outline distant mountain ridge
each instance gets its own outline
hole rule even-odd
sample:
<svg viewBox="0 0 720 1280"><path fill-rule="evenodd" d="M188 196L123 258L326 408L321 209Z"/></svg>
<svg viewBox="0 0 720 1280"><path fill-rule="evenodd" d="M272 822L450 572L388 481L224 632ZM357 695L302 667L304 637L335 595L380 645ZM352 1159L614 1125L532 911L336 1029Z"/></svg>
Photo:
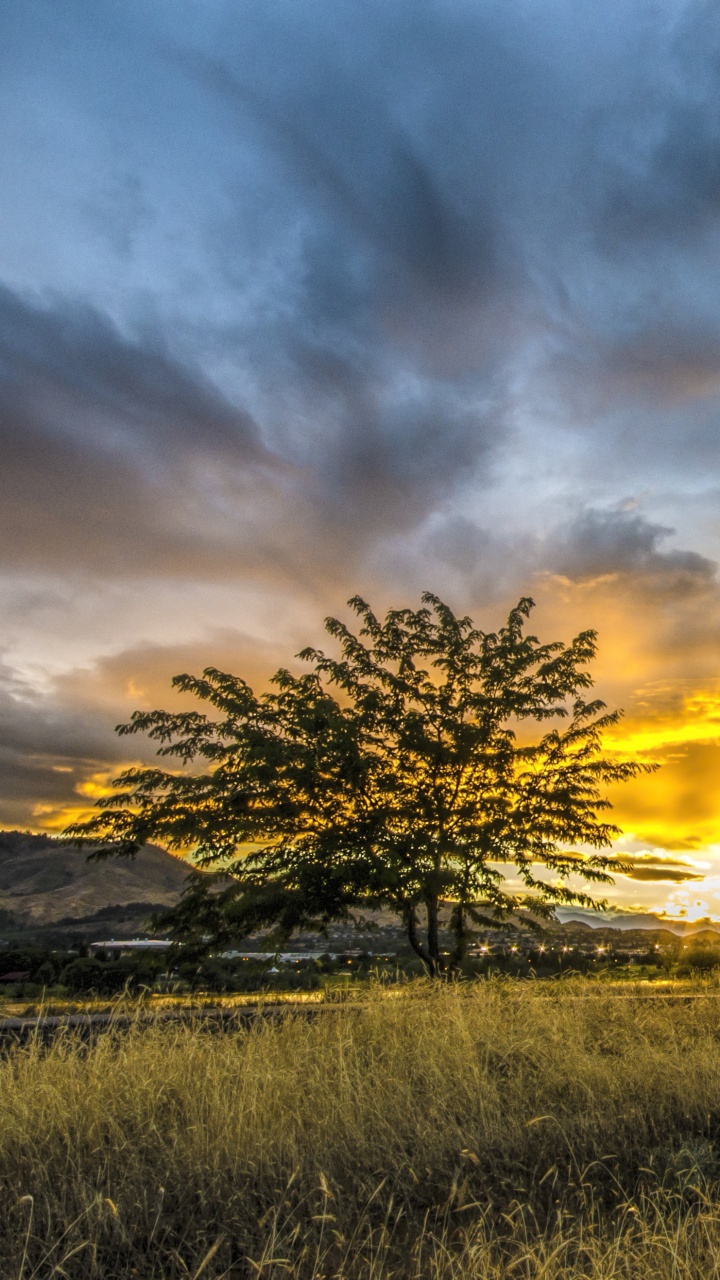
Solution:
<svg viewBox="0 0 720 1280"><path fill-rule="evenodd" d="M595 929L666 931L681 937L701 933L712 933L720 936L720 923L704 919L693 921L673 919L650 912L631 912L613 911L602 913L580 908L558 908L556 914L561 924L582 924Z"/></svg>
<svg viewBox="0 0 720 1280"><path fill-rule="evenodd" d="M87 862L87 850L64 844L52 837L17 831L0 831L0 913L7 912L22 926L68 925L72 922L95 917L99 928L104 916L113 917L112 908L135 908L135 917L177 904L189 869L184 861L151 844L136 859L114 858L99 862ZM706 919L692 922L672 919L650 912L596 911L580 908L559 908L556 913L560 925L595 930L665 932L681 937L700 935L720 937L720 924ZM395 917L381 913L368 913L385 925L397 927Z"/></svg>
<svg viewBox="0 0 720 1280"><path fill-rule="evenodd" d="M87 917L114 906L123 907L135 904L150 904L155 908L172 906L177 902L188 872L188 865L156 846L148 845L136 859L114 858L99 862L87 862L87 850L63 844L51 837L16 831L0 831L0 910L9 911L16 920L27 925L47 925Z"/></svg>

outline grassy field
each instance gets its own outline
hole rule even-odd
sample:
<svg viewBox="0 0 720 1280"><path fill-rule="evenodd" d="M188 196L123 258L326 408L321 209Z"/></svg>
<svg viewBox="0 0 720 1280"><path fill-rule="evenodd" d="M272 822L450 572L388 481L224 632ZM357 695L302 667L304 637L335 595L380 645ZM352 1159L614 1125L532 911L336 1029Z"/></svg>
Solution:
<svg viewBox="0 0 720 1280"><path fill-rule="evenodd" d="M483 1277L549 1280L720 1276L720 998L717 987L695 989L705 999L662 1000L630 988L588 983L503 982L432 990L423 982L330 1007L313 1018L294 1017L231 1035L175 1025L141 1026L84 1044L72 1037L13 1050L0 1059L0 1275L24 1280L34 1277L221 1277L469 1280Z"/></svg>

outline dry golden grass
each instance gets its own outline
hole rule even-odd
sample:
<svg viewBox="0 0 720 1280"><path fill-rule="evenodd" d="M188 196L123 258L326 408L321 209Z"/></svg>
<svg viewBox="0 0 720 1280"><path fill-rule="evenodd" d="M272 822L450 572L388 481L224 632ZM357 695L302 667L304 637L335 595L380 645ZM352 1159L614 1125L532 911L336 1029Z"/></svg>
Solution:
<svg viewBox="0 0 720 1280"><path fill-rule="evenodd" d="M720 1275L720 998L666 1002L598 985L504 983L432 990L423 982L376 998L229 1034L167 1024L101 1034L89 1046L71 1037L14 1050L0 1061L0 1274L4 1277L214 1277L359 1277L447 1280L493 1277L660 1280Z"/></svg>

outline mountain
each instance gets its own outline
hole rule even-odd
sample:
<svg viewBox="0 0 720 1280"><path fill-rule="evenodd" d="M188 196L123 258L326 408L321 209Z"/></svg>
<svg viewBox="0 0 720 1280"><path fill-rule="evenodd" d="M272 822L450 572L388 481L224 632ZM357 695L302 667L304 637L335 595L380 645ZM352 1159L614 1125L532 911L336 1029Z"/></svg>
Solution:
<svg viewBox="0 0 720 1280"><path fill-rule="evenodd" d="M87 862L87 851L47 837L18 831L0 831L0 925L4 934L12 921L24 929L42 930L83 921L90 932L109 932L125 923L124 936L141 927L147 916L153 911L176 904L188 871L187 863L150 844L134 859L109 859L102 862ZM559 908L556 913L560 927L576 931L662 931L686 939L703 934L705 941L720 936L720 925L707 919L692 922L670 919L654 913L619 911L597 912L581 908ZM398 932L397 918L386 912L371 912L374 928Z"/></svg>
<svg viewBox="0 0 720 1280"><path fill-rule="evenodd" d="M579 908L558 908L556 914L559 921L563 924L585 925L595 929L668 931L680 937L698 934L704 932L720 935L720 924L703 918L692 922L684 920L667 918L654 913L613 911L601 913Z"/></svg>
<svg viewBox="0 0 720 1280"><path fill-rule="evenodd" d="M147 846L135 859L115 858L100 862L87 862L87 850L62 844L49 837L14 831L0 831L0 911L7 912L22 925L47 925L106 913L111 907L144 906L146 915L152 908L167 907L175 904L183 887L188 868L184 862L155 846Z"/></svg>

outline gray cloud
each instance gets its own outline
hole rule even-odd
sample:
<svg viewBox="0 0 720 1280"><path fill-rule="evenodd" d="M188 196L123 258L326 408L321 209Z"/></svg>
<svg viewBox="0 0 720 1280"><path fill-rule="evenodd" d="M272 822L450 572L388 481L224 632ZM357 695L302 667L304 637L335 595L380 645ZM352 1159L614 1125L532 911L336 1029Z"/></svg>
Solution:
<svg viewBox="0 0 720 1280"><path fill-rule="evenodd" d="M437 154L422 155L428 148L415 141L397 119L396 106L383 88L360 71L339 75L328 65L323 76L312 83L255 84L237 78L221 61L184 58L183 65L234 104L267 135L270 146L279 151L293 180L325 211L332 214L364 243L380 254L386 270L392 263L400 274L420 287L440 294L472 292L496 282L500 263L497 245L499 229L491 217L491 188L470 206L466 192L454 192L437 169Z"/></svg>
<svg viewBox="0 0 720 1280"><path fill-rule="evenodd" d="M285 441L285 457L262 443L261 432L247 411L231 404L199 370L182 364L157 337L125 337L108 319L85 305L30 303L7 290L0 292L0 430L5 464L0 479L5 564L83 565L110 573L207 571L222 576L282 561L290 523L296 545L308 550L333 527L339 539L358 542L421 517L429 501L442 495L460 471L471 466L491 447L496 418L487 405L470 406L454 386L429 383L400 391L387 382L374 386L358 360L306 345L302 355L307 398L327 427L312 446Z"/></svg>
<svg viewBox="0 0 720 1280"><path fill-rule="evenodd" d="M107 317L85 303L56 299L45 305L24 299L5 288L0 289L0 372L4 402L34 418L41 429L47 424L59 434L122 452L123 445L153 454L170 449L190 449L201 443L212 452L232 452L235 457L251 462L266 459L255 424L247 414L229 404L198 369L189 368L171 355L158 334L127 338Z"/></svg>
<svg viewBox="0 0 720 1280"><path fill-rule="evenodd" d="M0 664L0 811L4 825L25 827L33 824L36 805L59 808L76 798L73 787L106 765L107 760L118 760L123 757L113 742L106 723L86 708L73 708L55 697L41 696L6 662Z"/></svg>
<svg viewBox="0 0 720 1280"><path fill-rule="evenodd" d="M649 521L635 510L614 509L606 510L587 509L556 532L547 544L543 558L546 566L571 579L579 581L612 574L627 575L634 581L645 578L654 588L676 594L711 588L716 580L716 563L696 552L663 548L662 543L675 533L674 529Z"/></svg>
<svg viewBox="0 0 720 1280"><path fill-rule="evenodd" d="M89 568L112 574L209 572L220 550L233 557L233 531L219 532L219 505L240 504L247 494L268 487L283 465L261 442L259 431L247 412L229 403L201 372L173 358L158 336L126 337L104 316L88 306L55 299L46 305L22 299L5 288L0 293L0 434L4 459L0 477L0 524L3 530L3 567Z"/></svg>
<svg viewBox="0 0 720 1280"><path fill-rule="evenodd" d="M708 14L688 4L649 33L640 5L616 11L614 24L599 24L585 8L572 20L557 6L539 24L523 6L406 4L325 7L308 0L240 16L222 3L206 27L188 2L185 25L131 3L120 22L102 5L98 57L136 63L132 97L119 80L105 83L79 51L70 71L52 55L42 74L76 111L99 109L101 168L78 208L111 247L137 272L145 269L155 328L138 326L140 292L109 290L122 327L108 319L107 271L92 302L57 295L51 305L31 307L5 292L0 319L7 397L24 434L28 418L48 430L55 471L77 445L96 461L103 447L118 461L118 508L128 509L122 469L156 486L149 535L162 570L164 536L183 548L201 542L188 512L203 484L177 463L199 456L231 472L283 463L296 470L280 497L266 477L252 481L290 520L306 555L332 530L343 550L416 528L464 486L494 484L497 460L516 447L517 411L536 412L538 438L570 419L585 432L587 459L602 460L610 435L616 462L642 454L648 427L641 412L675 394L675 415L656 436L657 452L678 464L671 437L691 431L696 462L711 445L711 425L695 418L697 397L714 393L716 329L693 266L707 257L707 235L714 224L712 157L717 128L711 49L702 50ZM205 538L222 556L256 559L287 536L282 514L273 529L253 512L237 534ZM38 52L59 31L41 21L35 47L20 39L15 84L21 95L39 74ZM117 118L127 120L127 148L119 164L105 153ZM163 238L172 229L183 259L169 266ZM678 196L693 189L704 211L701 224ZM657 270L679 253L688 260L685 274ZM66 40L78 15L71 7L63 20ZM687 317L671 319L678 299Z"/></svg>

